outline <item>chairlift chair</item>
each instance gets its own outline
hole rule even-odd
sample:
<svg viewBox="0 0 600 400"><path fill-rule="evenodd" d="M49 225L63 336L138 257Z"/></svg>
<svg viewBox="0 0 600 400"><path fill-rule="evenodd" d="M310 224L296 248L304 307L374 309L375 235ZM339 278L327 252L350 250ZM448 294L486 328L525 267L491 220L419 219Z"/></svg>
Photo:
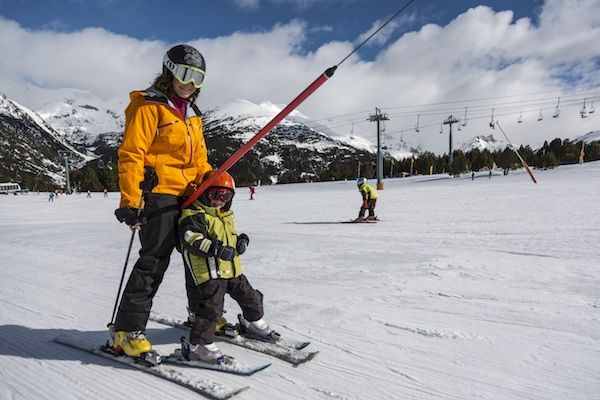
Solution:
<svg viewBox="0 0 600 400"><path fill-rule="evenodd" d="M465 111L463 121L461 125L462 127L466 127L467 123L467 107L465 107Z"/></svg>
<svg viewBox="0 0 600 400"><path fill-rule="evenodd" d="M580 112L580 115L582 119L587 118L588 114L586 106L586 99L584 99L584 102L582 108Z"/></svg>
<svg viewBox="0 0 600 400"><path fill-rule="evenodd" d="M491 129L495 129L495 123L496 123L494 119L494 113L495 109L493 108L492 107L491 114L491 120L489 124L489 125Z"/></svg>
<svg viewBox="0 0 600 400"><path fill-rule="evenodd" d="M522 123L523 123L522 112L521 112L517 121L519 124Z"/></svg>
<svg viewBox="0 0 600 400"><path fill-rule="evenodd" d="M419 124L420 120L420 116L418 113L417 118L415 129L415 132L418 133L420 132Z"/></svg>
<svg viewBox="0 0 600 400"><path fill-rule="evenodd" d="M537 121L542 121L543 119L542 109L540 109L537 119Z"/></svg>
<svg viewBox="0 0 600 400"><path fill-rule="evenodd" d="M560 115L560 97L558 97L557 103L554 114L551 116L554 118L558 118Z"/></svg>
<svg viewBox="0 0 600 400"><path fill-rule="evenodd" d="M592 100L590 107L588 111L588 114L593 114L595 111L594 104Z"/></svg>

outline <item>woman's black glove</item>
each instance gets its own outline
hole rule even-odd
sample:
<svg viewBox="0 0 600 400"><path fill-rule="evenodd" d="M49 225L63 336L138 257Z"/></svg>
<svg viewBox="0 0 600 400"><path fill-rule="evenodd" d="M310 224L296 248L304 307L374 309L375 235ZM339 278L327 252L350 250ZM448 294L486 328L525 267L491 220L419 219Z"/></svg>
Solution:
<svg viewBox="0 0 600 400"><path fill-rule="evenodd" d="M246 250L249 243L249 238L245 233L241 233L237 238L236 249L238 254L243 254Z"/></svg>
<svg viewBox="0 0 600 400"><path fill-rule="evenodd" d="M114 214L119 222L127 224L129 226L144 225L147 221L146 217L143 215L143 211L136 208L128 207L123 207L115 210Z"/></svg>

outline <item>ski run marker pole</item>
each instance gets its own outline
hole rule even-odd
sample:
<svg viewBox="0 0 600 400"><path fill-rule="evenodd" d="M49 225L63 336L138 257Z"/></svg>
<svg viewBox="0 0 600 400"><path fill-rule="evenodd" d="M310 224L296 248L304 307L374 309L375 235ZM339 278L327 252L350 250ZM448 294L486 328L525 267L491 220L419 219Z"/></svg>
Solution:
<svg viewBox="0 0 600 400"><path fill-rule="evenodd" d="M511 149L514 151L534 183L537 184L537 181L532 172L529 166L519 153L515 146L512 143L505 132L502 128L499 121L497 119L495 123L500 130L506 139L509 144Z"/></svg>
<svg viewBox="0 0 600 400"><path fill-rule="evenodd" d="M382 24L382 25L358 45L337 64L327 69L294 99L245 144L241 147L232 155L212 174L198 186L195 190L183 203L181 207L184 208L192 204L222 173L227 171L234 165L247 153L279 123L330 78L333 76L337 68L381 30L390 22L413 3L416 0L410 0Z"/></svg>

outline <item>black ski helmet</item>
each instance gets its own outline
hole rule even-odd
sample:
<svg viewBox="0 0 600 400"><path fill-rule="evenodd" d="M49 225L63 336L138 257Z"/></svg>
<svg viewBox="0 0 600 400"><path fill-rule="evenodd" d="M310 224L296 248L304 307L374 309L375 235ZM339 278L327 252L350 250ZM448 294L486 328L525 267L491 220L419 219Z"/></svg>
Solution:
<svg viewBox="0 0 600 400"><path fill-rule="evenodd" d="M190 66L206 71L206 67L205 60L203 56L198 50L191 46L185 44L181 44L173 47L167 51L165 59L162 65L166 64L167 57L172 63Z"/></svg>
<svg viewBox="0 0 600 400"><path fill-rule="evenodd" d="M204 58L198 50L191 46L183 44L175 46L167 51L163 59L163 75L175 77L179 82L186 84L193 81L196 88L196 96L204 80L206 72L206 67Z"/></svg>

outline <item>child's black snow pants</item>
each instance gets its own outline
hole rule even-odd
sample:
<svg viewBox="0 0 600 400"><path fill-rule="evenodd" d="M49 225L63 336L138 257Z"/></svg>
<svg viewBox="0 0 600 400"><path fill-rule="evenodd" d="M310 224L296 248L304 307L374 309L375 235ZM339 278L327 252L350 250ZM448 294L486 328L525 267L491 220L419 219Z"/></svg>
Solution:
<svg viewBox="0 0 600 400"><path fill-rule="evenodd" d="M229 294L239 305L242 310L244 318L249 321L255 321L261 319L264 313L263 308L263 296L261 292L253 288L243 273L236 278L228 279L218 279L210 280L195 287L195 290L188 290L188 299L191 310L195 315L195 320L190 333L190 343L195 344L208 344L214 342L214 336L217 322L223 313L225 294ZM190 273L186 268L186 275Z"/></svg>

